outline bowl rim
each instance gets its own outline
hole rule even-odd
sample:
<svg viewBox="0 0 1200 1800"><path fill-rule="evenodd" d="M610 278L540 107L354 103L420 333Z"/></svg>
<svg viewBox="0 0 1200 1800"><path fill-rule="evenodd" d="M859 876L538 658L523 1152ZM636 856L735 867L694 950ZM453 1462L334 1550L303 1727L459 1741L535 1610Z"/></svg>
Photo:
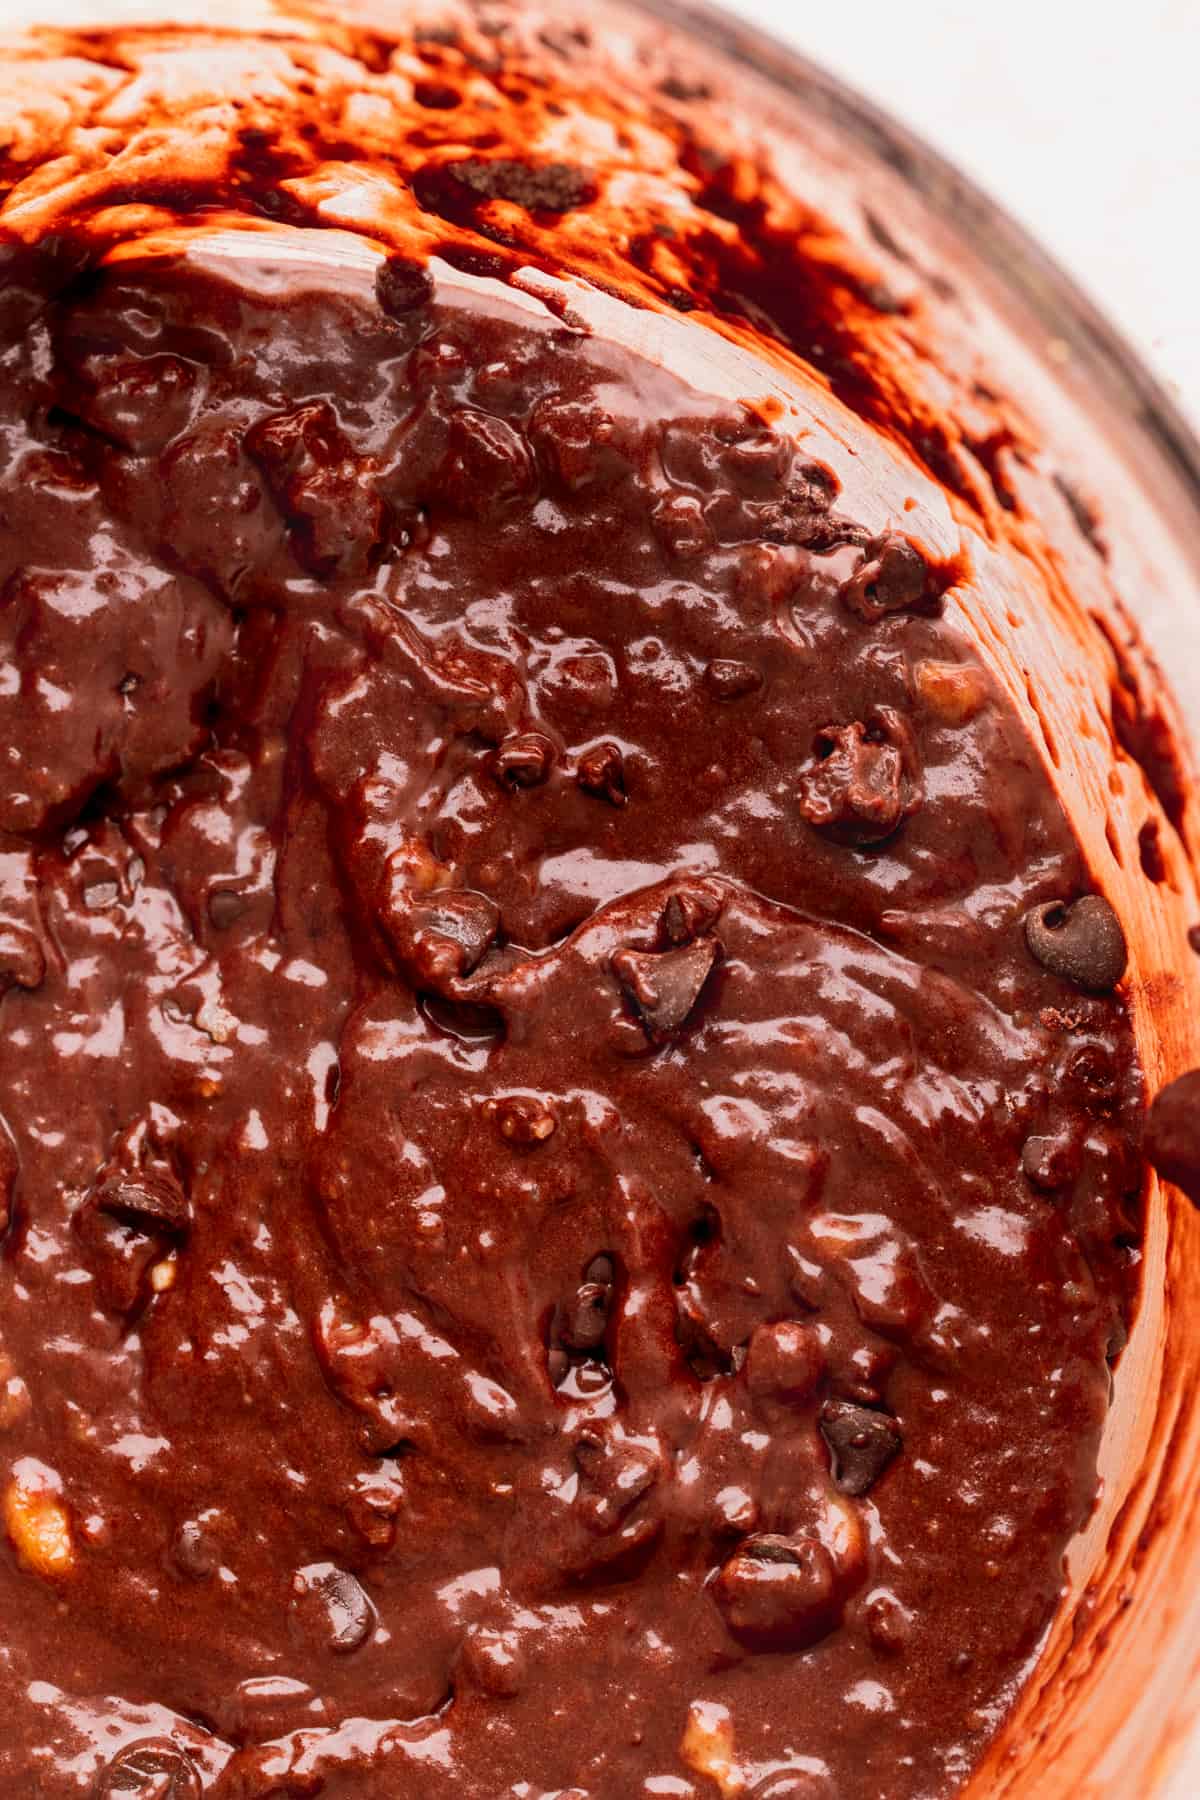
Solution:
<svg viewBox="0 0 1200 1800"><path fill-rule="evenodd" d="M1066 342L1079 369L1100 382L1109 405L1119 411L1125 426L1149 439L1176 479L1200 533L1200 418L1193 420L1129 338L1090 296L1085 288L1012 212L934 145L889 110L786 41L706 0L621 0L628 9L706 47L810 110L841 132L850 132L859 148L915 190L953 235L966 243L1001 291L1029 307L1051 335ZM1200 535L1193 552L1200 567Z"/></svg>

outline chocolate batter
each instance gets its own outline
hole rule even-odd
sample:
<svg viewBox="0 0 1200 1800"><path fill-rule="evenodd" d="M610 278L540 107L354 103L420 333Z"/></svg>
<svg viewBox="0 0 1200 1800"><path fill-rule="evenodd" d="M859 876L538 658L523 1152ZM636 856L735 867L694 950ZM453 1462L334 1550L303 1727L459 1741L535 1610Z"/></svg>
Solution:
<svg viewBox="0 0 1200 1800"><path fill-rule="evenodd" d="M129 258L81 273L66 240L11 266L0 392L0 1159L6 1224L0 1273L3 1499L0 1793L66 1796L625 1800L629 1795L815 1800L922 1800L955 1794L980 1758L1035 1656L1062 1591L1064 1550L1095 1505L1097 1447L1138 1280L1140 1075L1121 998L1124 944L1023 725L953 615L957 567L859 523L830 471L750 407L719 406L658 366L475 281L393 255L369 285L220 277L180 254ZM437 187L438 215L466 217L490 188L530 210L586 209L596 190L569 173L505 166Z"/></svg>

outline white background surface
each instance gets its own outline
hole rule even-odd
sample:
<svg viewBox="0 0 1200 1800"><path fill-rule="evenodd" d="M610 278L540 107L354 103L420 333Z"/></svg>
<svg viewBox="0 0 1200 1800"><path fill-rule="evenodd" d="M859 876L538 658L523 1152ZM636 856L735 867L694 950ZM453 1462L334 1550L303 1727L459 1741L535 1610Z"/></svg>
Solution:
<svg viewBox="0 0 1200 1800"><path fill-rule="evenodd" d="M790 42L866 93L941 150L1020 219L1077 279L1132 341L1200 427L1200 0L867 0L723 0L728 10Z"/></svg>

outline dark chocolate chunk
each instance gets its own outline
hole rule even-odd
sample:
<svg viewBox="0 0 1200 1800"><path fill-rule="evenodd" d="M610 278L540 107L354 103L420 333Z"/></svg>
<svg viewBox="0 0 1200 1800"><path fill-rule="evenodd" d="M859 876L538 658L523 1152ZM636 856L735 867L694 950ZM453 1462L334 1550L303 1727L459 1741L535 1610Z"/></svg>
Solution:
<svg viewBox="0 0 1200 1800"><path fill-rule="evenodd" d="M627 798L622 754L618 746L610 742L604 742L589 749L579 759L577 774L578 783L585 791L603 798L616 807L624 807Z"/></svg>
<svg viewBox="0 0 1200 1800"><path fill-rule="evenodd" d="M830 1399L823 1406L820 1417L820 1429L832 1454L835 1483L842 1492L857 1497L869 1491L903 1447L903 1440L898 1426L890 1415L842 1400Z"/></svg>
<svg viewBox="0 0 1200 1800"><path fill-rule="evenodd" d="M911 731L892 708L880 708L870 722L826 727L818 736L812 760L799 775L799 808L806 821L834 841L861 849L884 843L921 804L922 788L915 774Z"/></svg>
<svg viewBox="0 0 1200 1800"><path fill-rule="evenodd" d="M567 1303L558 1309L553 1336L558 1345L570 1351L591 1353L595 1351L604 1343L612 1304L615 1265L611 1256L602 1253L591 1260L585 1272L583 1281Z"/></svg>
<svg viewBox="0 0 1200 1800"><path fill-rule="evenodd" d="M245 902L242 896L234 890L224 889L217 889L209 896L207 909L210 921L216 930L228 930L245 911Z"/></svg>
<svg viewBox="0 0 1200 1800"><path fill-rule="evenodd" d="M718 915L719 905L708 893L680 890L670 895L664 907L660 923L660 936L667 945L680 945L688 943L711 927Z"/></svg>
<svg viewBox="0 0 1200 1800"><path fill-rule="evenodd" d="M920 551L904 537L892 532L869 546L863 563L841 590L843 602L865 620L872 622L892 613L907 611L929 611L936 608L937 596L931 589L929 569Z"/></svg>
<svg viewBox="0 0 1200 1800"><path fill-rule="evenodd" d="M890 1657L901 1653L911 1640L916 1622L912 1613L886 1588L876 1590L868 1599L864 1611L867 1633L873 1648L881 1655Z"/></svg>
<svg viewBox="0 0 1200 1800"><path fill-rule="evenodd" d="M115 1175L102 1182L95 1192L95 1202L101 1211L146 1235L178 1236L186 1233L191 1221L190 1204L177 1179L165 1170L127 1176Z"/></svg>
<svg viewBox="0 0 1200 1800"><path fill-rule="evenodd" d="M559 1340L566 1348L579 1351L592 1351L603 1342L606 1333L611 1294L610 1284L594 1281L585 1281L564 1311L558 1330Z"/></svg>
<svg viewBox="0 0 1200 1800"><path fill-rule="evenodd" d="M712 1580L708 1588L731 1636L752 1650L763 1652L795 1651L807 1648L829 1634L839 1621L840 1605L835 1567L827 1549L814 1539L763 1534L746 1537Z"/></svg>
<svg viewBox="0 0 1200 1800"><path fill-rule="evenodd" d="M447 890L413 904L408 920L406 959L419 981L441 986L450 976L465 976L473 971L495 939L501 922L498 909L490 897L471 890Z"/></svg>
<svg viewBox="0 0 1200 1800"><path fill-rule="evenodd" d="M711 98L712 90L710 84L702 78L689 74L674 72L665 76L658 84L658 91L666 97L682 102L702 101Z"/></svg>
<svg viewBox="0 0 1200 1800"><path fill-rule="evenodd" d="M1195 1205L1200 1206L1200 1068L1183 1074L1159 1092L1149 1110L1144 1141L1145 1154L1159 1175L1180 1189Z"/></svg>
<svg viewBox="0 0 1200 1800"><path fill-rule="evenodd" d="M547 779L554 762L554 747L543 734L531 731L513 735L505 740L489 757L488 764L491 772L500 784L511 790L527 789L542 785Z"/></svg>
<svg viewBox="0 0 1200 1800"><path fill-rule="evenodd" d="M1197 955L1200 955L1200 924L1196 924L1189 928L1187 935L1189 946Z"/></svg>
<svg viewBox="0 0 1200 1800"><path fill-rule="evenodd" d="M1046 1191L1054 1191L1070 1185L1080 1174L1083 1157L1080 1130L1068 1124L1043 1134L1030 1135L1022 1149L1022 1169L1033 1186Z"/></svg>
<svg viewBox="0 0 1200 1800"><path fill-rule="evenodd" d="M192 1580L206 1580L221 1566L221 1552L211 1533L200 1519L191 1518L183 1521L175 1533L170 1546L170 1557L175 1568Z"/></svg>
<svg viewBox="0 0 1200 1800"><path fill-rule="evenodd" d="M421 80L414 83L413 93L416 103L430 110L451 110L462 104L462 97L458 89L446 83L428 80Z"/></svg>
<svg viewBox="0 0 1200 1800"><path fill-rule="evenodd" d="M434 294L434 283L430 271L425 267L400 256L392 256L378 266L376 277L376 293L380 309L390 317L403 318L429 304Z"/></svg>
<svg viewBox="0 0 1200 1800"><path fill-rule="evenodd" d="M1157 884L1166 881L1168 872L1163 851L1158 819L1150 818L1143 823L1138 835L1139 858L1142 869L1146 877Z"/></svg>
<svg viewBox="0 0 1200 1800"><path fill-rule="evenodd" d="M302 1640L308 1640L337 1653L347 1654L361 1647L368 1639L375 1626L376 1612L371 1600L355 1576L331 1563L313 1565L297 1572L293 1585L291 1608L292 1628Z"/></svg>
<svg viewBox="0 0 1200 1800"><path fill-rule="evenodd" d="M191 1205L175 1177L166 1169L152 1171L116 1172L103 1176L75 1213L74 1227L87 1251L103 1303L118 1313L131 1313L146 1297L147 1279L153 1266L186 1236L191 1222Z"/></svg>
<svg viewBox="0 0 1200 1800"><path fill-rule="evenodd" d="M1088 894L1071 904L1055 901L1036 906L1025 917L1025 935L1032 956L1047 969L1091 993L1109 992L1123 976L1127 963L1127 945L1121 924L1109 902L1102 895Z"/></svg>
<svg viewBox="0 0 1200 1800"><path fill-rule="evenodd" d="M682 1026L692 1011L717 959L719 946L711 939L701 939L669 951L648 953L625 949L617 952L612 959L613 970L650 1037L656 1040L670 1035Z"/></svg>
<svg viewBox="0 0 1200 1800"><path fill-rule="evenodd" d="M200 1776L190 1756L167 1739L146 1739L126 1746L106 1765L97 1778L94 1792L97 1800L199 1800L202 1792Z"/></svg>
<svg viewBox="0 0 1200 1800"><path fill-rule="evenodd" d="M733 659L715 659L708 664L705 670L705 685L716 700L732 701L757 691L764 683L760 672L747 663Z"/></svg>
<svg viewBox="0 0 1200 1800"><path fill-rule="evenodd" d="M708 1381L730 1374L734 1368L733 1353L722 1342L706 1308L704 1296L694 1282L686 1279L675 1291L676 1315L675 1334L685 1362L699 1380Z"/></svg>
<svg viewBox="0 0 1200 1800"><path fill-rule="evenodd" d="M585 206L595 199L598 191L594 176L577 165L560 161L537 164L506 158L471 157L451 162L426 164L413 179L413 190L422 208L455 219L492 200L508 201L533 212L563 213Z"/></svg>

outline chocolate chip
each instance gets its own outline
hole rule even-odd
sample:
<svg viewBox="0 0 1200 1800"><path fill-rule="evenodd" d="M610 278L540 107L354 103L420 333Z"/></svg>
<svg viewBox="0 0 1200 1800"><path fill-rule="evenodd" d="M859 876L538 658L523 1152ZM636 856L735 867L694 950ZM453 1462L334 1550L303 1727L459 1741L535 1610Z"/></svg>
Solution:
<svg viewBox="0 0 1200 1800"><path fill-rule="evenodd" d="M1057 900L1034 907L1025 917L1024 928L1029 951L1043 967L1089 992L1103 993L1111 990L1123 976L1127 963L1127 946L1122 926L1109 902L1101 895L1089 893L1070 905Z"/></svg>
<svg viewBox="0 0 1200 1800"><path fill-rule="evenodd" d="M458 90L449 84L427 80L414 82L413 95L417 104L427 109L436 110L452 110L461 104L462 97Z"/></svg>
<svg viewBox="0 0 1200 1800"><path fill-rule="evenodd" d="M937 595L930 591L930 572L923 556L906 538L892 532L868 546L865 561L841 589L843 602L865 620L873 622L889 614L902 611L929 611L937 607Z"/></svg>
<svg viewBox="0 0 1200 1800"><path fill-rule="evenodd" d="M176 1568L193 1580L204 1580L214 1574L221 1564L220 1548L201 1519L187 1519L181 1523L171 1543L171 1559Z"/></svg>
<svg viewBox="0 0 1200 1800"><path fill-rule="evenodd" d="M1189 928L1187 935L1189 946L1197 955L1200 955L1200 924L1196 924Z"/></svg>
<svg viewBox="0 0 1200 1800"><path fill-rule="evenodd" d="M922 787L915 773L915 754L909 727L892 708L880 708L870 722L826 727L817 737L813 758L799 776L799 811L815 829L834 841L859 849L883 843L921 804Z"/></svg>
<svg viewBox="0 0 1200 1800"><path fill-rule="evenodd" d="M1139 859L1144 874L1154 883L1160 884L1166 880L1168 872L1163 852L1158 821L1152 817L1143 823L1138 835Z"/></svg>
<svg viewBox="0 0 1200 1800"><path fill-rule="evenodd" d="M752 1650L764 1652L795 1651L809 1647L830 1633L839 1621L840 1609L835 1568L829 1551L815 1539L759 1534L745 1538L709 1584L709 1593L721 1613L729 1634Z"/></svg>
<svg viewBox="0 0 1200 1800"><path fill-rule="evenodd" d="M104 1174L74 1215L73 1227L85 1247L104 1304L119 1313L130 1313L145 1300L150 1273L171 1245L180 1243L191 1223L191 1207L181 1187L168 1170Z"/></svg>
<svg viewBox="0 0 1200 1800"><path fill-rule="evenodd" d="M1183 1191L1196 1206L1200 1207L1200 1068L1181 1076L1160 1091L1150 1108L1145 1135L1145 1154L1159 1175Z"/></svg>
<svg viewBox="0 0 1200 1800"><path fill-rule="evenodd" d="M359 1649L370 1637L376 1623L376 1613L372 1602L355 1576L331 1563L311 1565L298 1571L294 1579L291 1612L292 1625L302 1638L309 1639L336 1653L347 1654Z"/></svg>
<svg viewBox="0 0 1200 1800"><path fill-rule="evenodd" d="M186 1233L191 1221L191 1206L177 1179L167 1171L139 1173L135 1176L115 1175L104 1180L95 1191L95 1204L101 1211L146 1235L178 1236Z"/></svg>
<svg viewBox="0 0 1200 1800"><path fill-rule="evenodd" d="M603 1342L607 1327L611 1290L608 1284L597 1282L583 1282L565 1311L558 1328L559 1340L566 1348L579 1351L592 1351Z"/></svg>
<svg viewBox="0 0 1200 1800"><path fill-rule="evenodd" d="M611 1256L603 1253L592 1259L585 1272L583 1280L568 1303L558 1308L552 1335L558 1346L574 1352L591 1353L599 1349L605 1339L612 1302L615 1265Z"/></svg>
<svg viewBox="0 0 1200 1800"><path fill-rule="evenodd" d="M1071 1126L1062 1126L1048 1133L1029 1136L1022 1149L1022 1169L1032 1185L1045 1191L1053 1191L1069 1186L1079 1175L1082 1165L1082 1144L1079 1130Z"/></svg>
<svg viewBox="0 0 1200 1800"><path fill-rule="evenodd" d="M584 753L579 760L577 774L578 785L588 792L603 798L616 807L624 807L627 798L622 754L618 746L609 741L595 746Z"/></svg>
<svg viewBox="0 0 1200 1800"><path fill-rule="evenodd" d="M883 1656L894 1656L903 1651L913 1635L915 1621L912 1613L888 1589L879 1589L869 1596L863 1609L869 1639L874 1649Z"/></svg>
<svg viewBox="0 0 1200 1800"><path fill-rule="evenodd" d="M613 955L612 966L626 996L632 1004L650 1038L656 1040L667 1037L680 1028L691 1013L717 960L718 944L710 938L697 940L685 946L663 952L647 953L624 949Z"/></svg>
<svg viewBox="0 0 1200 1800"><path fill-rule="evenodd" d="M404 957L419 984L441 987L447 979L471 974L497 937L500 921L499 909L490 897L472 890L447 890L411 905L404 935Z"/></svg>
<svg viewBox="0 0 1200 1800"><path fill-rule="evenodd" d="M689 943L711 927L716 920L719 910L718 903L708 894L683 891L678 891L670 895L664 907L660 922L660 937L669 945L681 945Z"/></svg>
<svg viewBox="0 0 1200 1800"><path fill-rule="evenodd" d="M488 758L488 766L495 779L511 791L534 788L546 782L553 765L554 749L549 739L537 732L525 732L508 737Z"/></svg>
<svg viewBox="0 0 1200 1800"><path fill-rule="evenodd" d="M734 1369L733 1353L721 1341L714 1324L707 1311L704 1296L693 1282L686 1280L675 1289L676 1316L675 1335L688 1368L699 1380L705 1382L729 1375Z"/></svg>
<svg viewBox="0 0 1200 1800"><path fill-rule="evenodd" d="M759 671L747 663L732 659L715 659L706 666L704 677L706 686L715 699L725 702L736 700L760 689L763 684L763 677Z"/></svg>
<svg viewBox="0 0 1200 1800"><path fill-rule="evenodd" d="M889 1415L841 1400L831 1399L823 1406L820 1417L820 1429L832 1454L835 1483L842 1492L857 1497L869 1491L903 1447L899 1427Z"/></svg>
<svg viewBox="0 0 1200 1800"><path fill-rule="evenodd" d="M376 273L376 296L381 310L390 317L400 318L410 314L429 304L434 294L434 283L430 270L401 256L391 256L379 266Z"/></svg>
<svg viewBox="0 0 1200 1800"><path fill-rule="evenodd" d="M664 77L658 84L658 91L666 97L682 102L702 101L712 97L712 87L703 79L689 74L671 73Z"/></svg>
<svg viewBox="0 0 1200 1800"><path fill-rule="evenodd" d="M210 921L216 930L228 930L245 911L245 903L242 896L235 891L227 889L217 889L209 896L207 909Z"/></svg>
<svg viewBox="0 0 1200 1800"><path fill-rule="evenodd" d="M106 1766L98 1776L94 1790L96 1800L200 1800L202 1791L200 1776L189 1754L164 1739L146 1739L126 1746Z"/></svg>

